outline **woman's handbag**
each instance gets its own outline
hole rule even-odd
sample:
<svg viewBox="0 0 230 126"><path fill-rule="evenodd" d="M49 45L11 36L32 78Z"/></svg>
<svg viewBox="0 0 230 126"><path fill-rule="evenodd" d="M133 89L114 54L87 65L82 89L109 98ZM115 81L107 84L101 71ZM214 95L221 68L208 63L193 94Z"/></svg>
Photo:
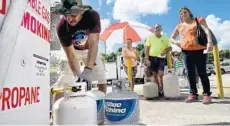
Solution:
<svg viewBox="0 0 230 126"><path fill-rule="evenodd" d="M196 29L197 27L196 33L197 31L197 35L198 43L201 45L206 46L208 41L207 36L201 25L199 23L196 17L195 20L197 25ZM212 39L213 46L214 45L218 44L217 43L217 40L215 36L211 30L209 29L211 33Z"/></svg>

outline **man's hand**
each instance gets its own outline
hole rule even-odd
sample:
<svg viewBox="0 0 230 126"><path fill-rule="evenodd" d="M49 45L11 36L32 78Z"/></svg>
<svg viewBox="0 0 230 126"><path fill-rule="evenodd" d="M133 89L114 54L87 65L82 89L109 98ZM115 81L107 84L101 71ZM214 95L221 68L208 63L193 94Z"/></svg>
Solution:
<svg viewBox="0 0 230 126"><path fill-rule="evenodd" d="M146 62L147 66L150 66L151 64L150 60L148 59L146 59Z"/></svg>
<svg viewBox="0 0 230 126"><path fill-rule="evenodd" d="M208 42L207 47L207 52L211 52L213 48L213 46L212 42Z"/></svg>
<svg viewBox="0 0 230 126"><path fill-rule="evenodd" d="M166 52L165 50L159 55L163 56L167 53Z"/></svg>
<svg viewBox="0 0 230 126"><path fill-rule="evenodd" d="M91 90L92 86L92 76L91 78L92 69L87 67L85 67L83 72L81 74L77 74L77 75L76 79L77 77L77 82L86 82L87 84L87 91L90 90Z"/></svg>

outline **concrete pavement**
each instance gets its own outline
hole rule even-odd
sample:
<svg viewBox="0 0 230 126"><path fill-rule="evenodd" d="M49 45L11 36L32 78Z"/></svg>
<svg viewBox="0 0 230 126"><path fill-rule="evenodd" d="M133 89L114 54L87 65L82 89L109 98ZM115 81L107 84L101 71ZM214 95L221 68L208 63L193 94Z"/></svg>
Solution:
<svg viewBox="0 0 230 126"><path fill-rule="evenodd" d="M164 98L160 99L151 100L147 100L143 97L142 86L144 85L135 85L135 91L140 97L140 113L141 123L145 125L230 125L230 88L225 88L224 90L225 94L225 98L220 100L217 96L215 82L215 76L211 76L210 79L213 94L211 95L215 98L212 99L213 103L208 105L206 105L202 104L202 96L198 97L200 98L200 102L190 103L185 103L184 101L187 96L188 93L188 89L182 89L181 92L181 96L179 100L165 100ZM224 86L226 87L230 87L230 75L228 74L222 76L223 78ZM109 87L108 92L112 91Z"/></svg>

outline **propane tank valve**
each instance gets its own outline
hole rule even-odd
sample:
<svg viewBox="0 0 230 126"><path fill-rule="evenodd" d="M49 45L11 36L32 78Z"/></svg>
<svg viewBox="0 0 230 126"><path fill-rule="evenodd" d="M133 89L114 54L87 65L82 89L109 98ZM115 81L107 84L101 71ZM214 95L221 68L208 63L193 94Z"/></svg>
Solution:
<svg viewBox="0 0 230 126"><path fill-rule="evenodd" d="M81 87L82 86L74 86L71 88L72 92L77 92L82 90Z"/></svg>

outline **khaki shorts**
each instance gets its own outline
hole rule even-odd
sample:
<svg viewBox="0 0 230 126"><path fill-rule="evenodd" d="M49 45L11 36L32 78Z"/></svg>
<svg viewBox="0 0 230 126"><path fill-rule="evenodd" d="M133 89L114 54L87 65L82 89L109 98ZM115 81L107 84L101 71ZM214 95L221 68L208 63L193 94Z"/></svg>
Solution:
<svg viewBox="0 0 230 126"><path fill-rule="evenodd" d="M96 63L96 64L93 69L92 72L92 78L93 80L91 81L98 81L98 84L104 84L108 83L106 81L106 73L105 66L102 60L101 55L97 54ZM80 60L82 60L85 66L87 64L88 58L88 50L76 50L77 59Z"/></svg>

